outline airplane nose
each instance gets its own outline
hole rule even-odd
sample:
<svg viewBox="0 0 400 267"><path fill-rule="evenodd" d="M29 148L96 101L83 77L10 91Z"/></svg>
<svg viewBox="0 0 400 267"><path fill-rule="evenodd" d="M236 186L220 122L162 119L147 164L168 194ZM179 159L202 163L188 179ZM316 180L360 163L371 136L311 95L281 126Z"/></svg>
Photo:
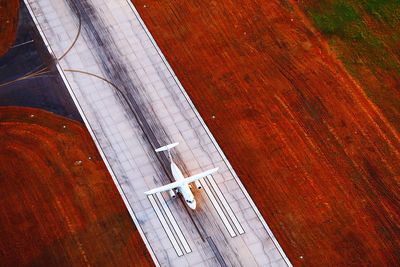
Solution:
<svg viewBox="0 0 400 267"><path fill-rule="evenodd" d="M190 208L194 210L196 209L196 201L192 201L194 202L189 204L188 202Z"/></svg>

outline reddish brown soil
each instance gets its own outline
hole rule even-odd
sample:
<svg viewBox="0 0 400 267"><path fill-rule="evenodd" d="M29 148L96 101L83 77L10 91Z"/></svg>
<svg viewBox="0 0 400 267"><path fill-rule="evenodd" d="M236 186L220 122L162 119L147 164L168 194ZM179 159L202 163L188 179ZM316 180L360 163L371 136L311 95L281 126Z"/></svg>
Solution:
<svg viewBox="0 0 400 267"><path fill-rule="evenodd" d="M0 112L0 266L153 266L152 260L124 205L122 200L85 127L81 124L38 109L9 107L1 107Z"/></svg>
<svg viewBox="0 0 400 267"><path fill-rule="evenodd" d="M0 57L4 55L9 49L14 42L16 36L16 32L18 23L19 11L19 0L0 0Z"/></svg>
<svg viewBox="0 0 400 267"><path fill-rule="evenodd" d="M160 1L133 0L136 7L197 107L290 259L295 265L312 266L359 266L363 265L390 266L398 265L400 260L400 191L399 136L376 106L371 103L364 93L330 52L326 43L312 31L297 9L292 10L287 1L186 1L182 0Z"/></svg>

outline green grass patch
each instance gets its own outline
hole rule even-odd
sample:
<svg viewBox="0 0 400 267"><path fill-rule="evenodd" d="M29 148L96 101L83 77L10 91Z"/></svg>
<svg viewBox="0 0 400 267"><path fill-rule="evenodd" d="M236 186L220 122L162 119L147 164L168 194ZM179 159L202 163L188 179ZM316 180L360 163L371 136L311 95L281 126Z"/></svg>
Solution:
<svg viewBox="0 0 400 267"><path fill-rule="evenodd" d="M353 51L351 58L341 58L347 68L352 71L351 66L362 64L367 64L388 70L392 69L399 71L400 67L395 60L392 59L380 37L374 34L363 21L362 14L373 12L379 15L382 19L385 18L382 14L389 14L388 8L395 2L400 3L400 0L357 0L349 1L337 0L331 1L325 0L321 0L308 11L312 18L317 28L330 39L338 38L347 48ZM394 11L390 14L394 15Z"/></svg>
<svg viewBox="0 0 400 267"><path fill-rule="evenodd" d="M379 20L387 23L392 26L398 25L400 18L400 0L362 0L360 4L361 4L368 14Z"/></svg>
<svg viewBox="0 0 400 267"><path fill-rule="evenodd" d="M400 110L400 104L394 83L398 81L398 75L400 75L400 49L399 45L400 39L400 0L320 0L318 1L305 1L303 5L306 12L313 21L317 29L326 37L331 48L350 74L360 81L367 96L385 112L389 121L400 130L397 115ZM378 81L375 83L369 84L369 81Z"/></svg>
<svg viewBox="0 0 400 267"><path fill-rule="evenodd" d="M329 35L337 35L341 37L346 37L359 38L359 32L354 30L362 23L362 19L355 9L352 5L342 1L336 1L331 5L322 3L317 9L311 10L310 13L316 25L324 34Z"/></svg>

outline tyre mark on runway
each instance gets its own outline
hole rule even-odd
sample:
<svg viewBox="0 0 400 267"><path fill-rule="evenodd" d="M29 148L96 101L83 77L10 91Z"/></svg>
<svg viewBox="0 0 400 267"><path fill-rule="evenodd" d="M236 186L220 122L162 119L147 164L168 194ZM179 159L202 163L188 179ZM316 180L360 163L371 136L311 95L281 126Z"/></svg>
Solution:
<svg viewBox="0 0 400 267"><path fill-rule="evenodd" d="M151 111L147 109L140 91L145 91L138 77L135 77L135 81L132 80L127 67L123 64L123 60L113 39L104 22L100 19L91 3L87 1L81 1L67 0L67 2L77 18L81 17L82 23L84 27L86 35L94 49L94 54L101 64L100 64L107 79L113 83L119 89L119 97L124 98L123 105L129 105L130 110L133 114L142 130L145 135L144 137L152 149L157 148L161 146L159 140L165 143L167 136L161 124L157 122L157 118L153 115ZM169 168L169 159L163 154L156 154L158 159L166 173L171 176ZM151 116L149 121L143 112L143 111Z"/></svg>

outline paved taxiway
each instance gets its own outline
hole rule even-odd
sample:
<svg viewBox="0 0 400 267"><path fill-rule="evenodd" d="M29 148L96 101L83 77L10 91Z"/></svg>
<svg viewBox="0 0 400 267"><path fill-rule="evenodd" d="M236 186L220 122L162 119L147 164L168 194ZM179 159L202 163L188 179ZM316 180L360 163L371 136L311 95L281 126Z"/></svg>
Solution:
<svg viewBox="0 0 400 267"><path fill-rule="evenodd" d="M156 264L166 266L285 266L290 263L251 200L191 102L131 3L125 0L112 1L92 0L25 0L50 52L59 59L57 66L100 151L133 219L137 226ZM143 192L166 183L170 182L168 161L164 154L156 154L153 149L171 142L180 142L179 146L172 152L177 163L187 176L214 167L220 167L219 172L202 180L203 190L193 190L198 203L197 211L189 211L180 199L171 200L167 193L147 197Z"/></svg>

